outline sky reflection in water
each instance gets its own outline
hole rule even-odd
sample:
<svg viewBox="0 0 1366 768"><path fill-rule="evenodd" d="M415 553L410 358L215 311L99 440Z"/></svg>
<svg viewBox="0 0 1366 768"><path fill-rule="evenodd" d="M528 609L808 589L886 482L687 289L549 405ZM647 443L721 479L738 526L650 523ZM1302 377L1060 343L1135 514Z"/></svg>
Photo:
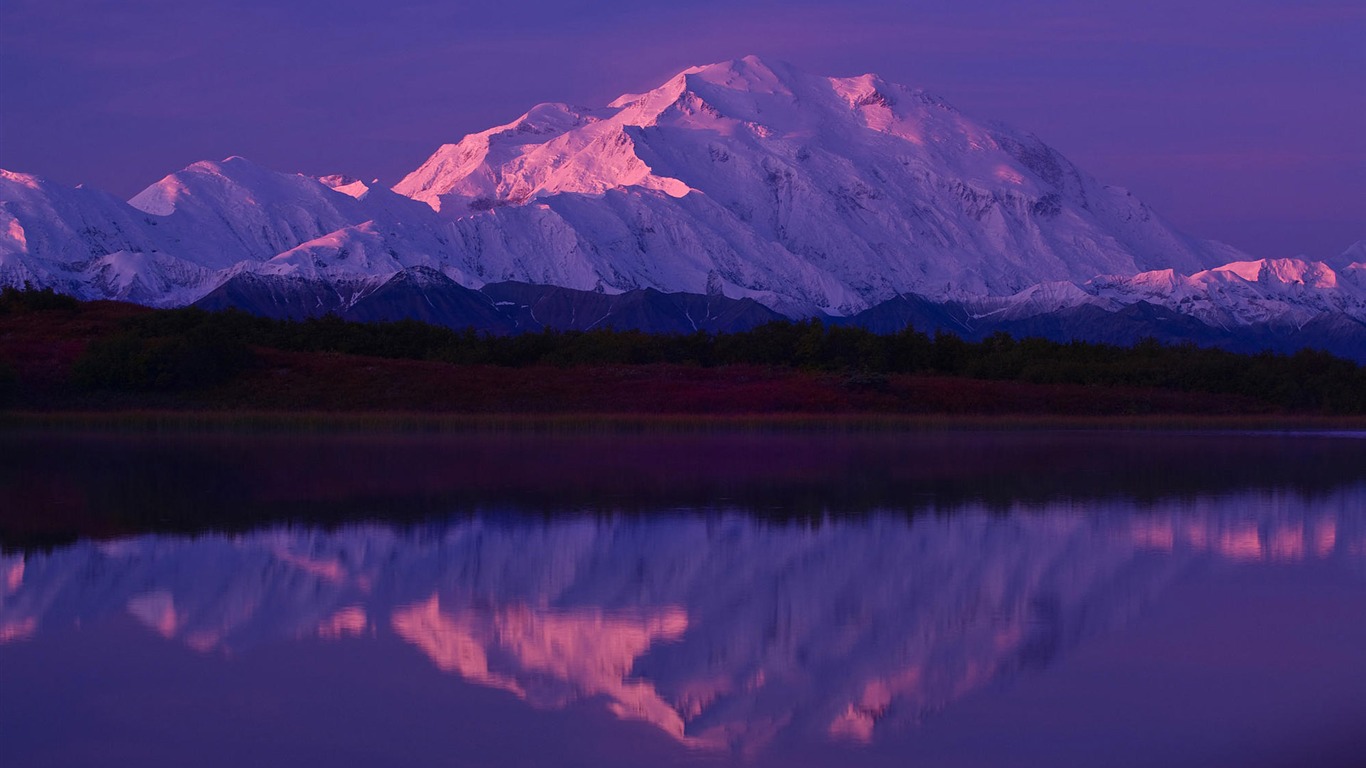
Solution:
<svg viewBox="0 0 1366 768"><path fill-rule="evenodd" d="M276 523L252 530L190 536L150 533L5 554L0 563L0 679L11 692L0 706L0 752L22 764L77 762L95 745L143 762L264 760L281 764L326 754L333 764L373 764L375 747L403 738L409 761L488 764L677 762L783 764L894 764L914 756L924 764L1109 764L1334 761L1344 765L1366 742L1352 727L1366 719L1366 482L1303 488L1256 487L1135 500L1124 495L1018 502L960 500L936 515L884 510L823 520L763 518L742 507L658 509L647 515L535 516L503 507L405 525L371 522L334 528ZM1184 712L1197 700L1215 716L1203 730L1163 712ZM248 713L273 710L278 734ZM278 748L251 755L252 741ZM182 703L200 698L213 714ZM109 669L141 670L128 680Z"/></svg>

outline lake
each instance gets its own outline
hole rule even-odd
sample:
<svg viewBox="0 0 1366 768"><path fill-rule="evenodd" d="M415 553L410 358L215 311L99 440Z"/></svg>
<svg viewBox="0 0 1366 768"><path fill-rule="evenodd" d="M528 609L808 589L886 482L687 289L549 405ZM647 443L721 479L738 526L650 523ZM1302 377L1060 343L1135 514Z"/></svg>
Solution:
<svg viewBox="0 0 1366 768"><path fill-rule="evenodd" d="M8 431L0 441L0 759L5 766L107 765L872 766L1352 766L1366 763L1366 434L1052 431L796 432L475 432L448 434Z"/></svg>

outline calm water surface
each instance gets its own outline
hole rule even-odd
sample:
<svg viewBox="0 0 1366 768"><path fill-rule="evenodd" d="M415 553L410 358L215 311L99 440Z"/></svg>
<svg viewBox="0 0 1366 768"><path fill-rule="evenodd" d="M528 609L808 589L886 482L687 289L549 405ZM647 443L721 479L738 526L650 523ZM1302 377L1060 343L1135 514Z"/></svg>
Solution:
<svg viewBox="0 0 1366 768"><path fill-rule="evenodd" d="M1366 436L1052 433L867 435L529 435L395 436L8 434L0 439L0 765L490 765L1359 766L1366 756Z"/></svg>

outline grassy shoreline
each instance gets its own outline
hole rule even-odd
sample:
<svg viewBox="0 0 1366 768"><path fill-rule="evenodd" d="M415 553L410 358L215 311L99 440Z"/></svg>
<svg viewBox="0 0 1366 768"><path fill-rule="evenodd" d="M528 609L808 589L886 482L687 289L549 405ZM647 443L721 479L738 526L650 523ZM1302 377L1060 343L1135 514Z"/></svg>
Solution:
<svg viewBox="0 0 1366 768"><path fill-rule="evenodd" d="M1000 415L847 413L831 414L769 413L748 414L526 413L453 414L406 411L341 412L337 411L202 410L141 409L110 411L0 411L0 431L100 431L138 433L172 433L231 432L440 434L445 433L567 433L821 432L838 433L885 432L1074 430L1083 431L1320 432L1366 432L1366 417L1289 414L1194 415L1186 414L1105 415L1011 414Z"/></svg>

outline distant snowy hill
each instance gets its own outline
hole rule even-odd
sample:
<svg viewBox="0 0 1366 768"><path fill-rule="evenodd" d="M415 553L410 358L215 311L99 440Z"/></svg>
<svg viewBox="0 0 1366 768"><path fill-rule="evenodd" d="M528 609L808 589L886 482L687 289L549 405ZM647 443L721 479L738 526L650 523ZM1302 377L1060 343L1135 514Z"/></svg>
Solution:
<svg viewBox="0 0 1366 768"><path fill-rule="evenodd" d="M789 316L853 317L910 298L960 307L980 325L1085 310L1112 314L1142 302L1170 310L1214 329L1300 329L1312 325L1366 324L1366 245L1358 243L1329 264L1290 259L1257 262L1232 247L1183 235L1124 190L1100 184L1031 134L969 118L934 96L875 77L827 78L748 58L683 71L652 91L596 108L541 104L514 121L441 147L391 191L344 176L316 178L267 170L240 158L192 164L124 202L93 190L65 188L22 173L0 174L0 283L46 285L77 295L172 307L198 301L285 316L345 312L408 269L431 270L470 290L510 282L613 295L643 290L757 302Z"/></svg>

